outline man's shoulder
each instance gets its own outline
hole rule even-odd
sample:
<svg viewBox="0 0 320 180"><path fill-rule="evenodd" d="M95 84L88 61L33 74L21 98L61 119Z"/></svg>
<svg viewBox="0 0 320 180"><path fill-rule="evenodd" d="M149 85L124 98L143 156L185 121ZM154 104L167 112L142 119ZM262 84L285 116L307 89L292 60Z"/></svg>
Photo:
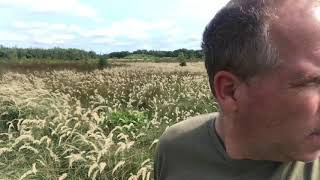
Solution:
<svg viewBox="0 0 320 180"><path fill-rule="evenodd" d="M194 167L197 166L196 169L199 169L199 166L203 166L203 162L207 161L211 158L212 160L212 143L209 132L210 124L213 124L213 120L218 116L218 113L213 113L196 116L189 118L174 125L168 128L163 134L160 138L157 146L155 160L155 179L166 179L169 175L172 176L172 179L184 179L187 166L190 169L194 170Z"/></svg>
<svg viewBox="0 0 320 180"><path fill-rule="evenodd" d="M194 140L198 137L202 136L203 134L207 134L208 127L209 123L213 122L213 121L218 115L218 113L211 113L209 114L205 114L192 117L173 125L166 130L161 137L160 140L163 144L172 143L177 143L177 141L183 141Z"/></svg>

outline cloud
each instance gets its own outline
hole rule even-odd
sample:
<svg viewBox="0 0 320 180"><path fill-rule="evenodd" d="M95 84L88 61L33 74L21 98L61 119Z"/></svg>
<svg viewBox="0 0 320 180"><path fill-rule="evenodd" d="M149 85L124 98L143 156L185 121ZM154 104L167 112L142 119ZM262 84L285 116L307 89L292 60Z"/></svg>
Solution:
<svg viewBox="0 0 320 180"><path fill-rule="evenodd" d="M71 34L57 34L49 36L42 35L44 36L40 36L40 38L33 38L33 42L35 43L49 45L56 44L56 45L60 44L64 44L71 40L75 39L75 36Z"/></svg>
<svg viewBox="0 0 320 180"><path fill-rule="evenodd" d="M97 6L88 6L89 2L80 0L57 0L53 1L33 0L0 0L0 12L2 9L3 16L9 16L13 19L4 19L1 24L0 33L0 44L15 44L19 45L23 44L24 47L52 47L56 46L67 47L74 47L88 49L98 49L101 51L109 51L134 50L142 48L165 50L170 50L180 48L200 48L201 38L204 27L218 10L227 3L227 0L177 0L170 3L170 8L163 9L159 4L154 11L154 15L143 17L139 17L130 11L126 12L122 11L121 17L125 19L114 21L119 18L117 14L113 16L110 10L100 14L108 17L108 23L103 23L103 17L98 15L98 9L102 12L102 8ZM139 8L144 9L142 3ZM133 9L137 7L129 5ZM94 5L91 1L90 5ZM130 17L126 16L130 13ZM88 21L88 19L96 22ZM169 11L168 9L175 9Z"/></svg>
<svg viewBox="0 0 320 180"><path fill-rule="evenodd" d="M60 13L73 15L83 17L97 17L97 15L94 9L76 0L56 0L52 1L36 0L0 0L0 7L16 7L23 8L24 11L27 11L35 13L54 13L58 14Z"/></svg>
<svg viewBox="0 0 320 180"><path fill-rule="evenodd" d="M110 38L104 37L106 38L96 38L91 40L91 43L97 44L110 45L115 45L113 44L118 43L115 39L111 37Z"/></svg>
<svg viewBox="0 0 320 180"><path fill-rule="evenodd" d="M50 24L46 22L27 22L29 23L22 21L14 21L16 22L12 22L14 23L12 24L14 28L21 29L41 29L45 27L50 28L50 26L53 26L62 28L62 30L66 29L65 25L63 24Z"/></svg>
<svg viewBox="0 0 320 180"><path fill-rule="evenodd" d="M25 35L14 32L4 31L0 31L0 41L9 41L20 42L18 41L22 42L27 40L29 38Z"/></svg>
<svg viewBox="0 0 320 180"><path fill-rule="evenodd" d="M222 7L226 5L229 0L177 0L177 3L175 5L175 11L171 13L166 16L168 22L171 22L176 25L175 28L171 28L166 32L166 39L162 40L172 49L180 48L201 49L201 44L202 34L204 29L207 24L213 17Z"/></svg>
<svg viewBox="0 0 320 180"><path fill-rule="evenodd" d="M164 21L152 22L147 22L135 19L130 18L128 19L112 23L110 27L102 28L98 28L87 31L81 34L86 37L101 38L119 37L120 36L125 37L132 40L145 40L151 37L151 31L156 30L161 30L165 31L170 29L173 25L169 23Z"/></svg>
<svg viewBox="0 0 320 180"><path fill-rule="evenodd" d="M45 30L56 31L76 31L76 29L80 29L80 26L74 25L69 25L62 23L52 23L36 21L28 22L20 21L16 21L12 23L12 27L18 30L40 30L47 31Z"/></svg>
<svg viewBox="0 0 320 180"><path fill-rule="evenodd" d="M229 0L179 0L178 6L175 11L174 16L176 16L176 18L181 17L188 17L192 19L195 18L202 19L206 21L210 20L216 12L229 2Z"/></svg>
<svg viewBox="0 0 320 180"><path fill-rule="evenodd" d="M30 44L30 43L50 45L56 45L60 44L67 43L75 39L77 35L75 30L80 27L74 25L70 25L59 23L61 24L52 24L45 22L31 22L15 21L17 22L13 22L12 27L16 30L14 31L15 36L6 36L1 39L4 40L10 41L15 40L23 42ZM20 37L25 37L23 38Z"/></svg>
<svg viewBox="0 0 320 180"><path fill-rule="evenodd" d="M137 19L130 18L124 20L112 23L109 27L92 29L86 31L82 33L83 36L91 39L91 41L89 42L99 45L118 47L120 50L123 48L132 50L144 48L148 48L153 49L151 48L156 46L157 41L161 41L168 38L173 29L179 29L173 24L162 20L153 22L139 20Z"/></svg>
<svg viewBox="0 0 320 180"><path fill-rule="evenodd" d="M155 21L146 21L130 18L124 20L115 22L106 27L87 27L75 24L57 23L52 23L37 21L26 22L24 21L18 21L12 22L11 27L14 33L5 34L0 32L0 45L3 41L7 42L11 41L24 43L28 47L43 47L52 47L57 46L70 47L81 46L85 49L97 47L105 48L105 52L111 49L115 51L128 50L130 51L138 49L153 49L164 50L182 48L194 48L199 49L200 37L197 33L189 33L184 29L171 22L163 20Z"/></svg>
<svg viewBox="0 0 320 180"><path fill-rule="evenodd" d="M188 48L199 49L201 40L201 33L191 33L184 29L169 21L162 20L155 22L151 22L134 19L129 19L113 23L110 27L104 28L91 29L86 31L85 37L92 39L90 42L98 45L102 45L107 47L118 48L116 51L125 50L148 49L161 50L170 50L182 48Z"/></svg>
<svg viewBox="0 0 320 180"><path fill-rule="evenodd" d="M157 36L163 38L170 35L170 33L167 35L166 33L174 29L178 29L172 24L164 21L152 22L144 21L130 18L120 21L114 22L108 26L102 27L91 28L74 24L56 23L52 23L37 21L26 22L24 21L18 21L12 22L11 27L15 33L15 35L3 36L2 41L9 41L18 40L27 44L35 44L52 45L52 46L64 44L70 44L81 41L85 41L87 44L107 46L114 46L119 48L120 51L122 47L128 47L132 46L132 48L139 47L149 47L153 45L146 45L146 43L152 43L154 38L154 31L158 32ZM21 38L23 34L25 38Z"/></svg>

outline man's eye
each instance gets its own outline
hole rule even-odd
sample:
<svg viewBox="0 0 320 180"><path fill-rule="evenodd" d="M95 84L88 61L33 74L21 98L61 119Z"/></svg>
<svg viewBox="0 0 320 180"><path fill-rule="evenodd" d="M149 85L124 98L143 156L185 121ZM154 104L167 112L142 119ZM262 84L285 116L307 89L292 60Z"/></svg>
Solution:
<svg viewBox="0 0 320 180"><path fill-rule="evenodd" d="M316 81L312 81L307 83L307 85L314 86L319 86L320 85L320 81L318 80Z"/></svg>
<svg viewBox="0 0 320 180"><path fill-rule="evenodd" d="M290 87L295 88L311 87L320 86L320 80L319 82L317 81L311 81L307 82L300 82L292 83L291 82Z"/></svg>
<svg viewBox="0 0 320 180"><path fill-rule="evenodd" d="M320 82L316 81L311 81L313 82L307 82L302 84L301 87L320 87Z"/></svg>

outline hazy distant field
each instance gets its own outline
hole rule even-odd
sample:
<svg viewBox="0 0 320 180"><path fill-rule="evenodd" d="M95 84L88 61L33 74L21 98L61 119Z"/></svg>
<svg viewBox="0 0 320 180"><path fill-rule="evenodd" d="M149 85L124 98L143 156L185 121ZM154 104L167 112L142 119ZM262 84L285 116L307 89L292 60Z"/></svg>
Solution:
<svg viewBox="0 0 320 180"><path fill-rule="evenodd" d="M0 76L0 179L118 179L153 179L153 155L157 140L164 130L169 126L190 116L217 111L210 92L203 63L190 63L185 67L180 67L178 63L144 63L113 63L114 67L101 70L96 70L88 72L79 72L68 70L54 71L6 72Z"/></svg>

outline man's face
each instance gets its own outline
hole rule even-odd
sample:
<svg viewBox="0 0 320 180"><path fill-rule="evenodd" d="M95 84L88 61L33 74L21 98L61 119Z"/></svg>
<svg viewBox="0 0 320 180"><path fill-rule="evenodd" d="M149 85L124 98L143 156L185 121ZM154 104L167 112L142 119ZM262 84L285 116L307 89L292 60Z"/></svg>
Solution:
<svg viewBox="0 0 320 180"><path fill-rule="evenodd" d="M246 104L239 109L239 113L241 113L246 121L244 129L258 142L251 142L261 144L261 148L269 149L270 147L275 148L274 151L280 155L285 156L289 159L308 161L315 159L320 155L320 53L318 58L311 59L301 57L280 68L272 74L267 75L251 84L248 88L248 92Z"/></svg>
<svg viewBox="0 0 320 180"><path fill-rule="evenodd" d="M245 137L248 144L252 144L256 150L267 154L275 160L293 160L310 161L314 160L320 156L320 29L317 21L312 20L294 28L290 28L289 23L287 27L284 21L275 25L274 30L272 35L280 53L280 57L283 62L279 67L255 79L246 86L244 95L239 108L238 117L246 122L238 123L244 130ZM291 23L296 20L290 20Z"/></svg>

